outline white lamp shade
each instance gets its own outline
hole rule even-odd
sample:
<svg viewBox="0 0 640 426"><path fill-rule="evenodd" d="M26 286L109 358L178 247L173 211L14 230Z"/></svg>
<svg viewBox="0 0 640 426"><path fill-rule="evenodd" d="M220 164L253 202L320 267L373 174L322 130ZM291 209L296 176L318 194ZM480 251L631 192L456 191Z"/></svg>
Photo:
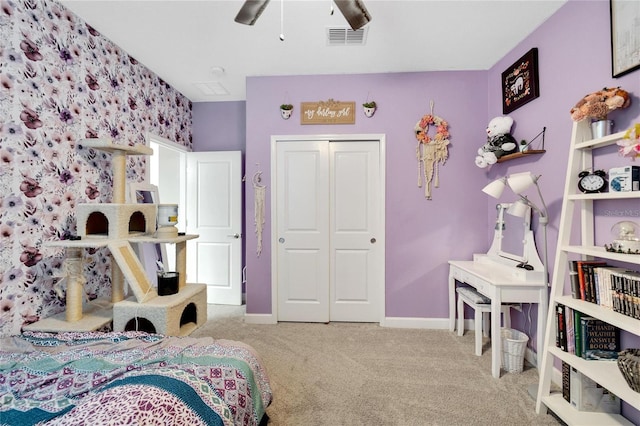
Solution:
<svg viewBox="0 0 640 426"><path fill-rule="evenodd" d="M507 209L507 213L514 216L519 217L525 217L525 215L528 211L530 207L529 205L522 200L518 200L510 205L511 206Z"/></svg>
<svg viewBox="0 0 640 426"><path fill-rule="evenodd" d="M494 181L485 186L482 190L485 193L496 199L500 197L506 185L505 178L501 178Z"/></svg>
<svg viewBox="0 0 640 426"><path fill-rule="evenodd" d="M508 179L508 184L515 194L520 194L536 182L534 175L530 172L524 172L511 175Z"/></svg>

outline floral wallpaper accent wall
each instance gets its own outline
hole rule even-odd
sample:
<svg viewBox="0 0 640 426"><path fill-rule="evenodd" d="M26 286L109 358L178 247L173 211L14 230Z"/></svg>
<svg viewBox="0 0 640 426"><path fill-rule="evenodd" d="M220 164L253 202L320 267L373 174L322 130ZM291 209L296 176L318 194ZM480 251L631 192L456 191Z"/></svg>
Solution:
<svg viewBox="0 0 640 426"><path fill-rule="evenodd" d="M189 100L61 5L51 0L0 0L0 335L18 334L23 325L64 310L65 296L63 250L43 246L44 241L63 239L76 234L75 207L78 203L111 202L112 171L110 154L80 146L79 139L96 137L109 138L119 144L145 144L146 135L150 132L191 148L192 105ZM110 262L108 250L85 250L86 297L110 296ZM143 180L145 156L129 156L126 177L130 182Z"/></svg>

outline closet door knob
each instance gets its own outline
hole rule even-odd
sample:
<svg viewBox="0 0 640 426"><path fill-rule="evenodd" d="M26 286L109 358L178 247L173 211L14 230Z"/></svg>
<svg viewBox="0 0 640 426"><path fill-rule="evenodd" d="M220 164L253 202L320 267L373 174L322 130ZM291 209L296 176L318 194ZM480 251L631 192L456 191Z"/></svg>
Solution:
<svg viewBox="0 0 640 426"><path fill-rule="evenodd" d="M285 239L281 237L281 238L278 239L279 243L284 243L285 241Z"/></svg>
<svg viewBox="0 0 640 426"><path fill-rule="evenodd" d="M240 238L240 234L238 233L236 233L232 235L226 235L229 237L234 237L232 238L238 239Z"/></svg>
<svg viewBox="0 0 640 426"><path fill-rule="evenodd" d="M377 238L371 238L370 242L372 243L370 244L375 244L377 240L375 239Z"/></svg>

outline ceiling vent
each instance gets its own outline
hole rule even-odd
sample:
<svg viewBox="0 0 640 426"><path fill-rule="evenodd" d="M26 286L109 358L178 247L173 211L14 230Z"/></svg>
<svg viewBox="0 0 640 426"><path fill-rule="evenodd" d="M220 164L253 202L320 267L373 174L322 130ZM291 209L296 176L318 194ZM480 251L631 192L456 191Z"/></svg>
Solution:
<svg viewBox="0 0 640 426"><path fill-rule="evenodd" d="M365 45L368 31L368 27L361 28L357 30L354 30L348 27L327 27L327 45L332 46L359 45Z"/></svg>
<svg viewBox="0 0 640 426"><path fill-rule="evenodd" d="M193 84L205 95L210 96L218 96L229 95L229 91L221 84L218 82L198 82Z"/></svg>

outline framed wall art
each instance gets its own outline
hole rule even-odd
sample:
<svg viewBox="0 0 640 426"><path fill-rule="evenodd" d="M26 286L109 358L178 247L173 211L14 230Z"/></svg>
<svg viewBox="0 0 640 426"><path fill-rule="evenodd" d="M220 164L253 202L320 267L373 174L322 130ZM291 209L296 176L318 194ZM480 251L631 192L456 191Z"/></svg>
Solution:
<svg viewBox="0 0 640 426"><path fill-rule="evenodd" d="M502 73L502 84L503 114L507 114L513 111L538 97L539 97L538 53L538 48L532 48Z"/></svg>
<svg viewBox="0 0 640 426"><path fill-rule="evenodd" d="M640 33L638 29L638 22L640 22L640 2L635 1L615 0L610 0L611 53L612 71L612 77L616 78L636 70L640 69Z"/></svg>

